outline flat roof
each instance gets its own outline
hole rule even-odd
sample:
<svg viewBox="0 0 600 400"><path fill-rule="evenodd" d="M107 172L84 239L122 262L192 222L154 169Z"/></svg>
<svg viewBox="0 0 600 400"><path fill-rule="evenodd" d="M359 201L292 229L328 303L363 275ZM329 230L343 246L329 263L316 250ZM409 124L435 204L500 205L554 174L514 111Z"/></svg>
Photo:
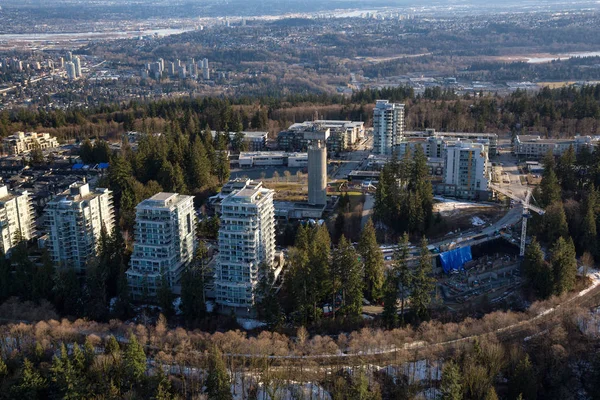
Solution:
<svg viewBox="0 0 600 400"><path fill-rule="evenodd" d="M149 200L166 201L172 197L178 195L177 193L161 192L154 195L147 200Z"/></svg>

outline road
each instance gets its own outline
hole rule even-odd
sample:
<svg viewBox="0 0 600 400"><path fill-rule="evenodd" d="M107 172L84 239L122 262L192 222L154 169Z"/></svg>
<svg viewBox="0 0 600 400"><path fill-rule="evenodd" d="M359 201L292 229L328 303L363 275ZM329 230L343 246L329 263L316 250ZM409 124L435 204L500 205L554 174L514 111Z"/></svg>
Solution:
<svg viewBox="0 0 600 400"><path fill-rule="evenodd" d="M512 208L501 218L490 226L483 228L478 231L470 231L455 235L449 236L439 241L430 243L430 245L438 249L444 245L448 245L454 242L460 247L470 246L499 238L498 231L505 227L516 225L521 221L523 212L522 205L518 204ZM384 256L389 260L398 246L392 246L381 246ZM413 247L410 253L412 257L418 256L419 250L417 247ZM486 234L488 237L481 237Z"/></svg>
<svg viewBox="0 0 600 400"><path fill-rule="evenodd" d="M373 210L375 202L375 198L374 195L370 194L366 194L364 203L363 208L361 224L361 228L364 228L369 218L372 218Z"/></svg>
<svg viewBox="0 0 600 400"><path fill-rule="evenodd" d="M356 151L349 152L345 153L346 159L340 161L340 167L331 175L331 179L346 179L353 170L358 170L371 152L373 139L371 135L366 135L362 141L356 145Z"/></svg>

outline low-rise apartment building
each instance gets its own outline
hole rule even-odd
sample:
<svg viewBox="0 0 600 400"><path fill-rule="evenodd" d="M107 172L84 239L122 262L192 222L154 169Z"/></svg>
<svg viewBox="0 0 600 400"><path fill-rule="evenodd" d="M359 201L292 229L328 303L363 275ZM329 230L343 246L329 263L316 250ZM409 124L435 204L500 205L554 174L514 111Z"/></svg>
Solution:
<svg viewBox="0 0 600 400"><path fill-rule="evenodd" d="M359 140L363 138L365 133L364 126L364 122L354 121L322 120L316 120L293 124L285 131L279 132L277 140L279 150L299 152L307 150L309 142L305 137L305 133L317 130L321 131L330 130L326 144L328 152L337 153L347 151Z"/></svg>
<svg viewBox="0 0 600 400"><path fill-rule="evenodd" d="M48 133L24 132L18 132L3 139L3 149L5 154L10 155L17 155L27 153L37 148L39 148L43 150L51 148L55 148L59 146L57 139Z"/></svg>
<svg viewBox="0 0 600 400"><path fill-rule="evenodd" d="M572 146L576 154L586 147L592 153L600 138L588 136L578 136L568 139L548 139L542 138L538 135L518 135L515 139L513 145L514 152L517 156L532 159L539 159L545 156L549 151L556 156L560 156Z"/></svg>

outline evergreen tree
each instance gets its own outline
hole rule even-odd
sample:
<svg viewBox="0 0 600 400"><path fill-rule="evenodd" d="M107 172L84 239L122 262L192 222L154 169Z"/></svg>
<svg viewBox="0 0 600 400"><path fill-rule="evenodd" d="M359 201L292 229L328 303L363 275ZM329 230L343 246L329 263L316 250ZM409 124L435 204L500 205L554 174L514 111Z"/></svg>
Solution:
<svg viewBox="0 0 600 400"><path fill-rule="evenodd" d="M106 319L108 312L108 301L106 283L108 272L99 262L98 258L94 258L87 263L84 293L84 302L86 314L91 320L96 320L100 321Z"/></svg>
<svg viewBox="0 0 600 400"><path fill-rule="evenodd" d="M116 299L112 313L118 318L122 319L126 319L133 314L133 309L130 296L129 287L126 275L125 269L123 266L119 274L117 286L117 294Z"/></svg>
<svg viewBox="0 0 600 400"><path fill-rule="evenodd" d="M392 270L388 271L384 285L384 290L382 320L386 328L391 329L395 328L398 322L398 309L397 305L398 293L398 278Z"/></svg>
<svg viewBox="0 0 600 400"><path fill-rule="evenodd" d="M85 365L84 366L84 370L89 370L92 366L94 362L95 356L95 350L94 346L91 341L89 335L84 342L83 353Z"/></svg>
<svg viewBox="0 0 600 400"><path fill-rule="evenodd" d="M114 336L110 335L106 340L105 349L105 354L110 355L114 358L113 359L117 357L117 356L120 352L120 346L118 342Z"/></svg>
<svg viewBox="0 0 600 400"><path fill-rule="evenodd" d="M577 269L577 264L574 246L571 238L566 240L562 237L560 237L551 249L551 262L554 278L554 284L555 292L560 295L565 292L572 290L575 284Z"/></svg>
<svg viewBox="0 0 600 400"><path fill-rule="evenodd" d="M231 400L232 398L229 375L222 357L221 352L214 345L209 352L208 363L208 375L206 385L208 398L212 400Z"/></svg>
<svg viewBox="0 0 600 400"><path fill-rule="evenodd" d="M166 272L164 272L161 277L160 286L157 293L157 301L162 310L163 314L168 317L172 316L174 313L174 309L173 305L174 297Z"/></svg>
<svg viewBox="0 0 600 400"><path fill-rule="evenodd" d="M499 399L495 389L492 385L488 390L487 392L484 400L497 400Z"/></svg>
<svg viewBox="0 0 600 400"><path fill-rule="evenodd" d="M76 368L71 361L64 343L60 347L60 355L55 355L52 362L51 371L51 380L56 391L60 394L60 398L69 399L80 399L84 394L80 375Z"/></svg>
<svg viewBox="0 0 600 400"><path fill-rule="evenodd" d="M47 398L44 394L47 389L47 382L35 368L31 362L25 357L18 384L10 388L14 399L33 400Z"/></svg>
<svg viewBox="0 0 600 400"><path fill-rule="evenodd" d="M2 302L13 294L15 289L13 284L12 267L9 260L7 260L6 256L0 252L0 300Z"/></svg>
<svg viewBox="0 0 600 400"><path fill-rule="evenodd" d="M398 232L408 231L418 233L424 233L432 221L433 209L433 193L427 165L427 159L422 148L418 145L413 157L409 152L399 164L395 156L383 167L375 196L375 203L374 214L376 222L381 222Z"/></svg>
<svg viewBox="0 0 600 400"><path fill-rule="evenodd" d="M345 216L343 212L338 212L334 224L335 235L334 237L335 243L338 243L340 238L344 235L345 221Z"/></svg>
<svg viewBox="0 0 600 400"><path fill-rule="evenodd" d="M94 144L92 154L93 158L92 163L104 163L109 162L111 151L109 145L106 141L102 140L96 140Z"/></svg>
<svg viewBox="0 0 600 400"><path fill-rule="evenodd" d="M306 250L296 247L290 250L289 255L289 265L284 282L285 286L285 291L287 295L287 310L292 316L296 323L304 325L313 317L314 313L313 305L310 300L309 293L311 289L309 280L310 276L308 254Z"/></svg>
<svg viewBox="0 0 600 400"><path fill-rule="evenodd" d="M187 166L187 175L188 179L187 184L189 188L200 188L205 187L210 184L211 176L210 178L211 166L208 156L207 158L205 149L199 137L194 140L192 147L189 150Z"/></svg>
<svg viewBox="0 0 600 400"><path fill-rule="evenodd" d="M131 187L129 181L133 174L130 163L121 155L117 155L111 159L108 171L108 176L110 184L109 187L113 192L114 200L115 204L120 206L121 209L132 210L135 205L135 199L131 202L122 202L121 199L125 192L130 191Z"/></svg>
<svg viewBox="0 0 600 400"><path fill-rule="evenodd" d="M33 300L33 279L35 266L28 256L27 243L21 240L21 234L18 230L15 235L17 244L12 250L10 258L10 262L14 267L14 278L13 283L15 287L14 290L22 300Z"/></svg>
<svg viewBox="0 0 600 400"><path fill-rule="evenodd" d="M185 271L182 277L181 300L181 309L186 321L191 324L197 322L206 316L206 306L204 296L205 281L204 281L203 270L200 265L195 263Z"/></svg>
<svg viewBox="0 0 600 400"><path fill-rule="evenodd" d="M427 240L423 237L420 250L419 261L412 280L412 287L411 306L416 315L420 319L425 319L429 313L429 307L432 300L432 291L435 289L434 280L431 276L432 272L432 267L430 254L427 248Z"/></svg>
<svg viewBox="0 0 600 400"><path fill-rule="evenodd" d="M555 171L555 167L554 156L549 152L544 159L544 170L540 184L541 196L539 200L542 207L545 207L561 200L561 190Z"/></svg>
<svg viewBox="0 0 600 400"><path fill-rule="evenodd" d="M73 267L64 267L57 270L54 277L54 298L57 309L66 315L76 316L81 314L83 310L83 295L78 277Z"/></svg>
<svg viewBox="0 0 600 400"><path fill-rule="evenodd" d="M310 244L309 233L309 229L301 224L296 232L295 247L289 252L289 266L284 283L287 302L286 307L287 311L292 314L295 321L300 324L306 325L313 316L314 312L313 305L310 298L309 291L315 289L311 287L311 273L309 261L309 248Z"/></svg>
<svg viewBox="0 0 600 400"><path fill-rule="evenodd" d="M273 269L266 264L262 263L259 267L259 280L256 289L256 307L259 318L267 323L267 326L271 329L276 328L283 320L279 302L276 295L275 286L275 278Z"/></svg>
<svg viewBox="0 0 600 400"><path fill-rule="evenodd" d="M93 156L93 147L90 140L86 138L79 148L79 155L84 164L88 164L93 162L94 161Z"/></svg>
<svg viewBox="0 0 600 400"><path fill-rule="evenodd" d="M172 388L169 379L162 374L162 370L159 369L158 384L155 394L153 398L156 400L174 400L177 398L171 392Z"/></svg>
<svg viewBox="0 0 600 400"><path fill-rule="evenodd" d="M364 400L381 400L381 393L378 392L369 387L369 381L364 372L361 371L352 377L352 380L348 396L349 399Z"/></svg>
<svg viewBox="0 0 600 400"><path fill-rule="evenodd" d="M5 362L1 357L0 360L0 383L1 385L8 374L8 368Z"/></svg>
<svg viewBox="0 0 600 400"><path fill-rule="evenodd" d="M404 233L399 243L398 248L394 253L394 258L393 271L397 278L397 293L400 300L400 321L401 325L404 325L405 306L410 294L410 289L412 285L413 275L408 266L409 248L409 241L408 234Z"/></svg>
<svg viewBox="0 0 600 400"><path fill-rule="evenodd" d="M339 284L342 299L341 303L342 313L347 316L358 317L362 310L362 300L363 278L362 273L358 259L358 254L350 242L343 235L339 244L334 253L333 259L333 263L336 273L339 274L340 286Z"/></svg>
<svg viewBox="0 0 600 400"><path fill-rule="evenodd" d="M561 201L557 201L548 206L543 217L544 233L545 238L548 243L553 243L560 237L567 238L569 233L569 229L563 205Z"/></svg>
<svg viewBox="0 0 600 400"><path fill-rule="evenodd" d="M129 335L129 340L123 355L123 364L125 375L130 384L136 384L142 381L145 375L147 362L145 353L143 347L139 342L136 336L133 333Z"/></svg>
<svg viewBox="0 0 600 400"><path fill-rule="evenodd" d="M592 184L592 188L588 195L587 201L585 203L586 210L581 230L580 248L582 252L587 251L591 252L594 256L598 254L597 247L597 243L598 239L597 234L597 227L595 211L596 206L595 191Z"/></svg>
<svg viewBox="0 0 600 400"><path fill-rule="evenodd" d="M377 186L375 193L374 212L374 217L375 221L382 223L386 222L386 217L392 216L388 209L389 197L388 189L386 184L385 175L386 171L385 166L381 173L380 178L380 182Z"/></svg>
<svg viewBox="0 0 600 400"><path fill-rule="evenodd" d="M216 161L214 165L214 174L217 176L219 184L222 185L229 179L230 174L230 170L229 159L226 150L221 150L216 152Z"/></svg>
<svg viewBox="0 0 600 400"><path fill-rule="evenodd" d="M575 171L575 167L576 159L575 151L572 145L560 156L559 162L557 168L558 172L558 176L562 189L566 192L575 191L577 182Z"/></svg>
<svg viewBox="0 0 600 400"><path fill-rule="evenodd" d="M309 300L312 306L313 315L312 316L313 320L317 320L319 316L318 310L318 306L320 302L327 300L329 293L331 292L329 279L330 275L330 263L331 241L329 233L326 225L323 224L312 229L307 232L310 237L308 248L309 254L308 254L310 266L308 270L308 280L309 284L312 289L308 292L309 296Z"/></svg>
<svg viewBox="0 0 600 400"><path fill-rule="evenodd" d="M41 265L36 267L36 271L33 277L33 296L34 300L38 301L42 299L52 300L53 290L54 285L53 282L55 271L53 263L47 250L42 250ZM0 270L2 267L0 259Z"/></svg>
<svg viewBox="0 0 600 400"><path fill-rule="evenodd" d="M371 219L369 219L361 234L358 246L358 250L361 256L363 264L365 288L365 297L371 301L377 301L380 297L384 279L384 261L383 254L377 242L375 228Z"/></svg>
<svg viewBox="0 0 600 400"><path fill-rule="evenodd" d="M445 364L443 369L440 389L441 393L440 400L462 400L464 391L462 381L462 376L458 365L454 361L450 361Z"/></svg>
<svg viewBox="0 0 600 400"><path fill-rule="evenodd" d="M527 400L537 398L537 394L536 375L532 365L528 354L526 354L524 358L518 363L514 371L512 371L511 378L508 385L509 394L510 398L516 398L520 395Z"/></svg>
<svg viewBox="0 0 600 400"><path fill-rule="evenodd" d="M431 181L429 175L429 168L427 165L427 158L421 145L416 147L413 162L412 171L408 185L409 192L415 192L419 215L423 216L419 221L420 226L415 227L416 233L424 233L432 220L433 206L433 191Z"/></svg>
<svg viewBox="0 0 600 400"><path fill-rule="evenodd" d="M549 264L544 259L544 255L540 245L534 236L533 237L525 252L523 264L523 271L531 286L535 291L537 296L543 299L547 298L553 294L553 273Z"/></svg>
<svg viewBox="0 0 600 400"><path fill-rule="evenodd" d="M247 144L245 140L244 141L245 136L244 133L240 132L236 132L234 137L231 143L232 151L237 152L242 152L247 151Z"/></svg>

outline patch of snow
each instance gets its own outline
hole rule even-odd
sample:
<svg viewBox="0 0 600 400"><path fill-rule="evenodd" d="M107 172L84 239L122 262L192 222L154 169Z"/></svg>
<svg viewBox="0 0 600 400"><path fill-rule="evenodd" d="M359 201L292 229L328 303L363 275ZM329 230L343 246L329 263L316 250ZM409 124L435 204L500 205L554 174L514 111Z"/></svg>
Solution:
<svg viewBox="0 0 600 400"><path fill-rule="evenodd" d="M485 225L485 221L484 221L480 218L476 216L475 216L471 218L471 222L473 226L481 226Z"/></svg>
<svg viewBox="0 0 600 400"><path fill-rule="evenodd" d="M269 385L262 382L259 375L248 373L236 373L233 378L231 387L234 400L240 400L249 398L249 388L254 387L257 389L256 394L258 399L265 400L273 400L277 399L286 400L302 399L313 400L331 400L331 395L321 386L316 383L310 382L303 383L291 381L284 385L276 385L276 387Z"/></svg>
<svg viewBox="0 0 600 400"><path fill-rule="evenodd" d="M178 315L182 315L181 304L182 304L181 299L181 297L178 297L174 299L172 305L173 303L173 309L175 310L175 314Z"/></svg>
<svg viewBox="0 0 600 400"><path fill-rule="evenodd" d="M244 318L237 318L237 321L243 329L247 330L251 330L263 327L267 326L266 325L265 323L254 319Z"/></svg>
<svg viewBox="0 0 600 400"><path fill-rule="evenodd" d="M109 304L109 310L110 312L114 311L114 308L118 299L117 297L114 297L110 299Z"/></svg>
<svg viewBox="0 0 600 400"><path fill-rule="evenodd" d="M393 378L400 376L406 376L410 384L422 382L437 381L441 380L442 372L442 362L437 360L431 361L424 359L414 362L406 363L399 366L394 366L390 365L383 368L382 369L385 373Z"/></svg>
<svg viewBox="0 0 600 400"><path fill-rule="evenodd" d="M411 363L404 364L404 374L408 376L410 384L411 383L419 382L429 380L441 380L442 370L442 366L441 362L437 361L432 362L428 360L419 360Z"/></svg>
<svg viewBox="0 0 600 400"><path fill-rule="evenodd" d="M440 202L433 204L434 212L439 212L442 216L446 216L451 215L458 211L465 210L471 208L492 207L492 205L483 203L479 203L460 201L445 199L437 196L433 198Z"/></svg>
<svg viewBox="0 0 600 400"><path fill-rule="evenodd" d="M214 308L214 303L211 301L207 301L205 307L206 305L206 311L209 312L213 312Z"/></svg>

